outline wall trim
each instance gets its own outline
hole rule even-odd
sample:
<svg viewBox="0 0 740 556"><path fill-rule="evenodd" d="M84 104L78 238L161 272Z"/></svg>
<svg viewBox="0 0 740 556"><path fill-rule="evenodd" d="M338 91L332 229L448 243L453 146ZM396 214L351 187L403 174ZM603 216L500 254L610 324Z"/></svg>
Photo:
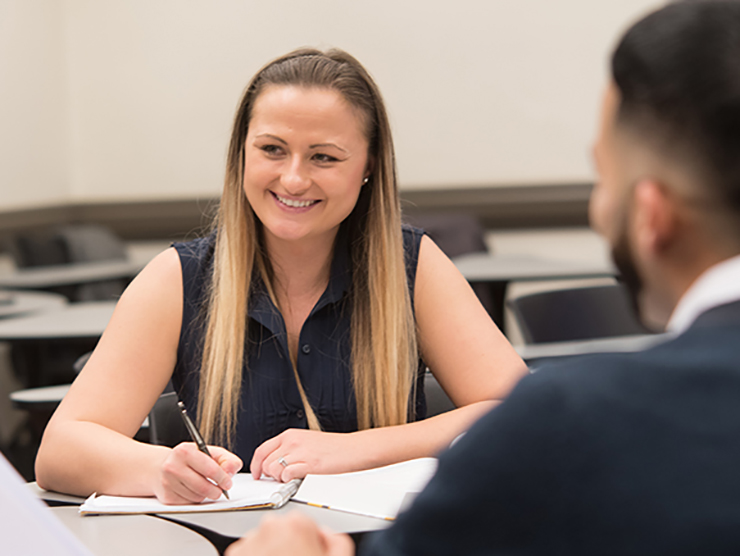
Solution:
<svg viewBox="0 0 740 556"><path fill-rule="evenodd" d="M487 229L533 228L587 226L587 207L592 185L587 183L571 184L415 190L401 192L403 212L411 216L431 212L456 212L476 215ZM106 225L125 240L165 239L174 240L196 235L208 227L218 202L218 198L200 198L151 201L85 203L72 203L0 212L0 240L18 232L30 232L59 225L90 223Z"/></svg>

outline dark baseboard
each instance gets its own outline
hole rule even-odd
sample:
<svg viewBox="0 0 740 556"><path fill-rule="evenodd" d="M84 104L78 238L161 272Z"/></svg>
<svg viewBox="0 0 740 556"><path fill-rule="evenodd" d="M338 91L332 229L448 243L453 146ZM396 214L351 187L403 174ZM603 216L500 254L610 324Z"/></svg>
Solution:
<svg viewBox="0 0 740 556"><path fill-rule="evenodd" d="M427 212L454 212L472 214L478 217L485 229L495 229L565 227L588 226L588 201L592 188L592 184L575 184L519 186L407 191L402 193L402 204L404 212L410 215Z"/></svg>
<svg viewBox="0 0 740 556"><path fill-rule="evenodd" d="M451 212L472 214L478 217L485 228L492 229L587 226L587 206L592 184L579 184L421 190L405 191L401 193L403 210L411 216L432 212ZM18 232L26 232L67 224L101 224L107 226L125 240L144 240L159 239L176 240L194 236L208 228L218 202L217 198L153 201L92 203L76 203L11 211L0 212L0 240Z"/></svg>

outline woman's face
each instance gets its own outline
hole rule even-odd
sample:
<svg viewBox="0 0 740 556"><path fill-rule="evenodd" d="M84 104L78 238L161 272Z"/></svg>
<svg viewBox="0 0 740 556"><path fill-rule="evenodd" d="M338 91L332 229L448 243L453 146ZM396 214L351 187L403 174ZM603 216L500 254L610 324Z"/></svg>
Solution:
<svg viewBox="0 0 740 556"><path fill-rule="evenodd" d="M272 86L265 89L255 101L245 144L244 191L253 210L262 223L268 241L333 240L340 224L350 213L356 204L368 168L368 141L365 134L363 118L335 90L289 86Z"/></svg>

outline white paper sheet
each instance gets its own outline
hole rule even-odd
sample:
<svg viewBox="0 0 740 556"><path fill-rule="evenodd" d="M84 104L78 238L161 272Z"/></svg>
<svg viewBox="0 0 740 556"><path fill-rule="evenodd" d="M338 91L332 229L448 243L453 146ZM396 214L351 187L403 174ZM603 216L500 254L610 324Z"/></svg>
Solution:
<svg viewBox="0 0 740 556"><path fill-rule="evenodd" d="M421 458L379 468L352 473L329 475L308 475L292 500L318 506L383 519L395 519L401 508L407 494L420 492L426 485L436 471L438 461L434 458Z"/></svg>

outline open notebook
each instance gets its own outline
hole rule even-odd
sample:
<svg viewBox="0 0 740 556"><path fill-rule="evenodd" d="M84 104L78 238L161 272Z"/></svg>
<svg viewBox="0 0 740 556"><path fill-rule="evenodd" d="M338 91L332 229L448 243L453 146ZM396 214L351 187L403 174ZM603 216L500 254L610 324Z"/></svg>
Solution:
<svg viewBox="0 0 740 556"><path fill-rule="evenodd" d="M233 480L234 485L229 492L231 501L222 496L219 500L192 505L164 505L155 498L145 498L93 495L80 506L80 513L84 515L150 513L179 513L225 511L276 507L281 507L290 499L311 505L385 519L395 519L408 494L420 492L436 470L437 461L433 458L421 458L384 467L353 473L329 475L308 475L302 482L297 480L286 483L280 483L270 479L254 480L250 474L237 474Z"/></svg>

